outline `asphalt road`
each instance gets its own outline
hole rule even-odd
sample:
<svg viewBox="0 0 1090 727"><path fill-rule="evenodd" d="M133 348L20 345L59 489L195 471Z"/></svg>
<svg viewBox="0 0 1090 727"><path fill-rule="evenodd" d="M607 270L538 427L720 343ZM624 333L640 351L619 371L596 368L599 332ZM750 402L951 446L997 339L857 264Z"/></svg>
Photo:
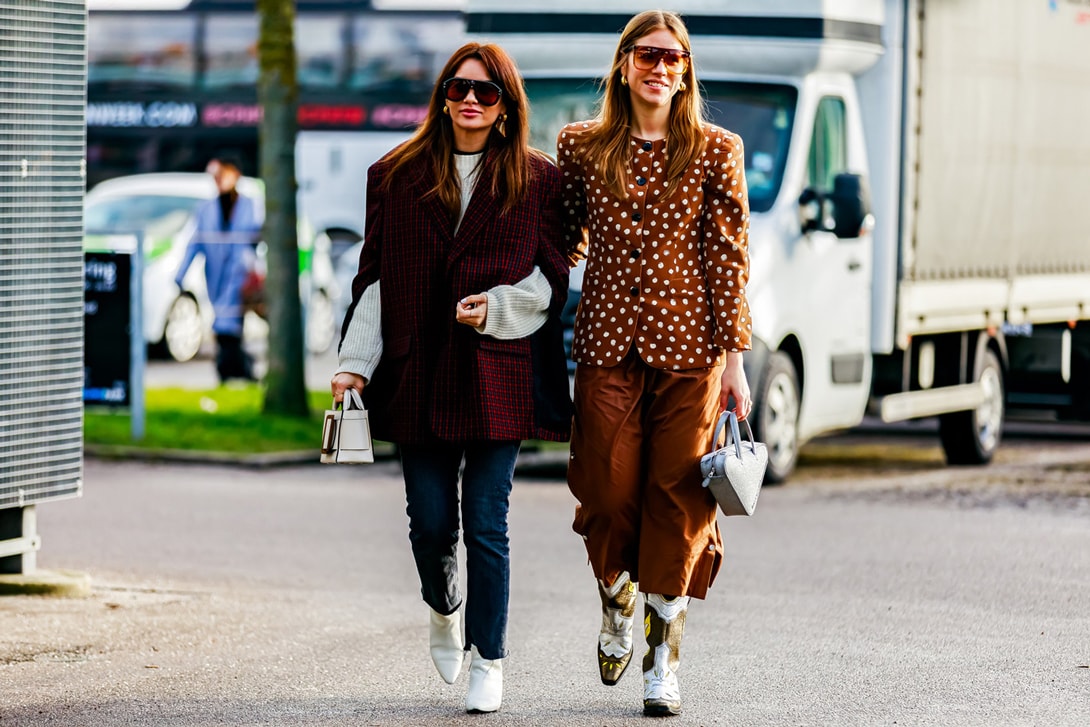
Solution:
<svg viewBox="0 0 1090 727"><path fill-rule="evenodd" d="M641 681L636 667L613 689L599 684L594 661L599 602L580 542L570 529L573 500L553 468L526 469L515 485L511 517L514 570L504 708L495 715L464 715L465 672L455 686L442 683L427 658L426 618L409 552L399 471L392 461L362 468L314 466L269 470L87 461L85 497L40 506L41 568L89 571L96 585L92 598L73 601L11 596L0 600L0 725L458 725L620 725L640 723ZM673 725L1086 725L1090 717L1090 441L1028 440L1005 447L997 464L983 469L944 469L932 440L908 432L894 437L858 433L813 444L791 484L764 491L755 518L723 520L727 562L708 599L691 607L680 674L686 712Z"/></svg>

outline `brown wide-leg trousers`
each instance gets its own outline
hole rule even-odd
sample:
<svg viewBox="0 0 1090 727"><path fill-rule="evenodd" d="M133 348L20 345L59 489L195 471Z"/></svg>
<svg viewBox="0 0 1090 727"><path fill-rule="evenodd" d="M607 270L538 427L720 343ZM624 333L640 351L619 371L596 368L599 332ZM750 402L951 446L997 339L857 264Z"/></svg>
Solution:
<svg viewBox="0 0 1090 727"><path fill-rule="evenodd" d="M569 488L578 500L573 529L583 536L594 575L609 584L626 569L643 592L704 599L722 561L722 542L716 519L716 501L702 485L698 459L709 450L718 410L718 396L722 367L669 372L648 366L633 349L621 364L614 367L578 365L575 377L575 408L568 475Z"/></svg>

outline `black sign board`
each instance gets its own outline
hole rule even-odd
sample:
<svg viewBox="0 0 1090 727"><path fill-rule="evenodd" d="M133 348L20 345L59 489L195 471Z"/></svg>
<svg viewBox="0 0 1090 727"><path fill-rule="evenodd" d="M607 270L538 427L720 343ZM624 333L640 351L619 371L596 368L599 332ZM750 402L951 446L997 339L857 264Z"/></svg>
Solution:
<svg viewBox="0 0 1090 727"><path fill-rule="evenodd" d="M101 404L127 408L131 402L131 356L130 351L131 317L130 305L131 257L128 253L102 252L85 252L84 305L85 338L83 399L85 404Z"/></svg>

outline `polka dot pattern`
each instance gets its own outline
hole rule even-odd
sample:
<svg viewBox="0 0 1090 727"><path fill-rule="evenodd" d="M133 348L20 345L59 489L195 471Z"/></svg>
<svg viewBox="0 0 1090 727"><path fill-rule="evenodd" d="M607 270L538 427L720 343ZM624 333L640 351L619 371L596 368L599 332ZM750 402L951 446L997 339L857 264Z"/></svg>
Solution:
<svg viewBox="0 0 1090 727"><path fill-rule="evenodd" d="M681 178L679 193L666 199L666 142L632 138L626 199L618 199L604 186L598 166L579 158L580 135L595 122L576 122L565 127L558 137L558 158L568 235L585 243L587 260L572 347L575 362L606 367L619 364L634 344L643 360L655 368L679 370L713 366L722 351L749 350L752 327L745 291L749 268L748 245L749 212L741 138L710 123L704 127L707 143L704 153Z"/></svg>

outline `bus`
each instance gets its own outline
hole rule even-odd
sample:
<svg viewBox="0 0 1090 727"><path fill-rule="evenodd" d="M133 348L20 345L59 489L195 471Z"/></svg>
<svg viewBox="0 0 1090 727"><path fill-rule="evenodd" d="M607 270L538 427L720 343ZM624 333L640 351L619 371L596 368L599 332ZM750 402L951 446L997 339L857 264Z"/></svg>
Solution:
<svg viewBox="0 0 1090 727"><path fill-rule="evenodd" d="M239 160L248 175L258 172L258 129L262 114L256 93L258 20L254 0L90 0L88 19L87 187L106 179L140 172L202 171L211 158L226 155ZM295 39L299 88L297 158L300 209L316 231L330 236L336 254L361 238L363 229L363 194L367 166L410 134L425 113L433 81L447 58L464 40L463 0L296 0Z"/></svg>

